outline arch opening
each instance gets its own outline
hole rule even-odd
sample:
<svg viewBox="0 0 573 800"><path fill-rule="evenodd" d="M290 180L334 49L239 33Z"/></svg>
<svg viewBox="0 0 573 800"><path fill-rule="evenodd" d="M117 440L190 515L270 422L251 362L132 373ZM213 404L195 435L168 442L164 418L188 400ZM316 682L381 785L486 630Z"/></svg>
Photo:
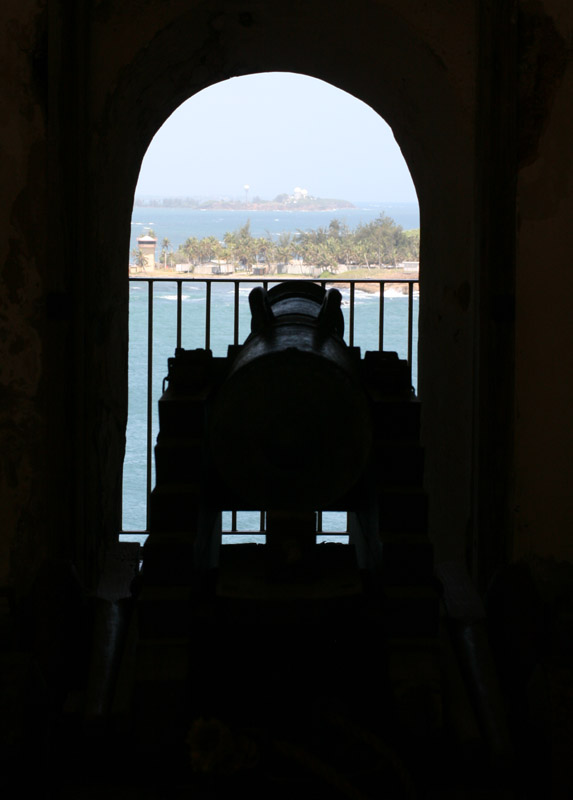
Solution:
<svg viewBox="0 0 573 800"><path fill-rule="evenodd" d="M224 281L210 282L215 277L255 277L273 281L303 276L316 279L383 279L386 283L352 288L353 343L365 349L379 349L378 320L384 302L384 347L407 355L407 287L394 281L406 278L402 262L409 262L407 278L417 277L415 264L419 250L419 210L410 172L388 125L367 104L323 81L290 73L259 73L214 84L186 101L158 130L144 158L135 195L130 249L133 272L144 278L153 276L156 329L166 336L153 342L152 368L156 387L152 394L152 409L156 409L161 380L177 339L175 307L180 307L181 347L205 346L205 311L197 313L198 304L211 302L209 344L216 355L224 355L233 338L232 292ZM157 417L148 425L142 368L150 353L143 326L148 323L150 295L145 282L130 282L130 402L124 480L124 531L145 531L144 493L149 431L154 442L157 434ZM249 325L245 286L239 290L239 339L244 340ZM247 260L232 252L233 239L246 228L251 247ZM142 257L145 237L155 239L157 255L153 268ZM252 516L232 521L233 527L252 528ZM350 292L343 284L344 310L349 324ZM168 280L191 276L195 279L182 289ZM338 531L343 523L332 514L324 523ZM199 274L210 279L203 289L194 281ZM414 330L414 372L418 369ZM417 295L412 310L417 320ZM155 477L147 480L147 494Z"/></svg>

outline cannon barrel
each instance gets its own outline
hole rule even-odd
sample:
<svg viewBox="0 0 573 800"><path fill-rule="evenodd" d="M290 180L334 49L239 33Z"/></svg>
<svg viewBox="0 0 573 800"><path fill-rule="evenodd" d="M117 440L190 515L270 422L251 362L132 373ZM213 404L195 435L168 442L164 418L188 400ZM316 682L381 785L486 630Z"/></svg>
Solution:
<svg viewBox="0 0 573 800"><path fill-rule="evenodd" d="M231 488L244 507L311 510L333 507L354 487L364 472L371 447L372 429L368 402L359 378L359 351L347 346L342 337L344 328L340 294L337 289L324 290L320 285L305 281L287 281L267 291L258 286L249 296L252 318L251 333L230 364L226 375L213 399L208 412L208 442L216 480Z"/></svg>

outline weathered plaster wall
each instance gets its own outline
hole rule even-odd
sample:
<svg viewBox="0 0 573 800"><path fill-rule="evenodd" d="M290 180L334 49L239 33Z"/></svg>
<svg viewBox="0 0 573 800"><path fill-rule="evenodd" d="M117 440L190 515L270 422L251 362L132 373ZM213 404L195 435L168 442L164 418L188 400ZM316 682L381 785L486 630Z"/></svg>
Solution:
<svg viewBox="0 0 573 800"><path fill-rule="evenodd" d="M573 250L573 119L571 99L573 95L573 8L570 3L547 0L543 3L523 1L521 5L522 18L521 25L521 161L518 184L518 242L516 348L516 495L514 556L537 555L573 560L573 341L573 317L571 307L573 292L572 254Z"/></svg>
<svg viewBox="0 0 573 800"><path fill-rule="evenodd" d="M46 422L42 406L42 388L44 355L41 306L42 290L42 257L46 244L43 208L46 186L45 155L45 121L42 100L42 52L40 40L43 2L20 2L8 0L2 7L3 24L0 30L0 79L2 86L3 107L0 122L0 150L2 157L2 190L0 194L0 217L2 221L0 241L0 449L2 453L0 472L0 505L2 519L0 525L0 585L7 584L11 566L12 550L17 568L22 568L21 558L28 558L31 550L41 556L42 543L39 534L45 511L45 495L39 474L44 470L44 441Z"/></svg>

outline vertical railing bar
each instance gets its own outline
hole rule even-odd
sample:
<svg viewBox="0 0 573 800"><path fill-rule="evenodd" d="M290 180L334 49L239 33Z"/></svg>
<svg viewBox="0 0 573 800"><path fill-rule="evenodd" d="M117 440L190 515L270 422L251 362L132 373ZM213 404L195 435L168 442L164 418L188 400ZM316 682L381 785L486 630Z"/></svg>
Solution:
<svg viewBox="0 0 573 800"><path fill-rule="evenodd" d="M147 407L146 411L147 415L146 450L146 530L150 531L150 501L152 478L152 396L153 372L153 280L148 281L148 341L147 364Z"/></svg>
<svg viewBox="0 0 573 800"><path fill-rule="evenodd" d="M206 304L205 327L205 349L208 350L210 349L210 341L211 319L211 281L206 281Z"/></svg>
<svg viewBox="0 0 573 800"><path fill-rule="evenodd" d="M354 314L355 292L355 283L351 281L350 286L350 298L349 321L349 345L351 348L354 344Z"/></svg>
<svg viewBox="0 0 573 800"><path fill-rule="evenodd" d="M235 509L231 511L231 531L236 533L237 529L237 512Z"/></svg>
<svg viewBox="0 0 573 800"><path fill-rule="evenodd" d="M379 351L383 351L384 335L384 298L385 282L381 280L380 285L379 312Z"/></svg>
<svg viewBox="0 0 573 800"><path fill-rule="evenodd" d="M317 534L318 534L322 533L323 527L322 528L323 522L323 516L322 511L318 511L317 514Z"/></svg>
<svg viewBox="0 0 573 800"><path fill-rule="evenodd" d="M262 509L260 512L260 519L259 528L261 533L265 533L265 513Z"/></svg>
<svg viewBox="0 0 573 800"><path fill-rule="evenodd" d="M410 379L412 374L412 360L413 338L413 280L408 285L408 354L407 358L410 370Z"/></svg>
<svg viewBox="0 0 573 800"><path fill-rule="evenodd" d="M179 279L177 283L177 309L176 332L176 345L179 350L181 348L182 334L182 279Z"/></svg>
<svg viewBox="0 0 573 800"><path fill-rule="evenodd" d="M234 292L234 344L237 345L239 341L239 288L240 282L235 280L234 285L235 294Z"/></svg>

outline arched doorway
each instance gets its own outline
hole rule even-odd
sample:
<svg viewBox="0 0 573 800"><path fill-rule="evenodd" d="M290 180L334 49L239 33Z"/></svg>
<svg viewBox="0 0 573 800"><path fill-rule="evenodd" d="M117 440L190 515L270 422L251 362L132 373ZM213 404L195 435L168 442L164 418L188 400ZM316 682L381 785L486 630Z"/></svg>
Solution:
<svg viewBox="0 0 573 800"><path fill-rule="evenodd" d="M113 443L90 453L86 481L96 486L102 471L111 477L104 489L103 520L87 523L95 546L102 527L109 537L117 534L122 440L125 421L125 370L127 355L126 292L124 266L131 201L141 160L155 132L178 105L203 87L235 75L274 70L295 71L321 78L363 100L389 122L405 156L416 184L421 210L423 277L423 300L420 312L420 393L424 406L424 436L427 452L428 490L431 496L431 531L443 557L463 554L470 508L473 339L473 143L467 85L460 87L430 45L403 17L366 0L353 8L352 22L342 35L340 20L327 2L297 3L286 11L277 4L250 3L238 14L218 2L210 2L183 13L174 10L161 21L151 16L140 19L128 52L96 52L94 67L109 75L109 90L94 98L92 110L99 131L90 154L90 164L99 179L91 188L90 228L85 230L86 242L94 242L93 230L107 232L95 242L94 262L99 270L91 272L86 289L87 319L106 319L109 324L87 330L86 351L88 362L101 353L107 354L105 374L88 375L90 429L96 429L104 419ZM99 492L86 489L87 507L100 508Z"/></svg>

